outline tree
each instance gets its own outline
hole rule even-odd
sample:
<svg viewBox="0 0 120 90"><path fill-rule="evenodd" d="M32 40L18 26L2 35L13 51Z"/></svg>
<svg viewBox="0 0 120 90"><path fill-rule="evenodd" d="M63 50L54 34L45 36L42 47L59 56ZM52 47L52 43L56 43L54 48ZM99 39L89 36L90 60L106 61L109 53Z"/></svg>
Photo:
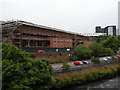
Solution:
<svg viewBox="0 0 120 90"><path fill-rule="evenodd" d="M120 36L118 36L119 48L120 46Z"/></svg>
<svg viewBox="0 0 120 90"><path fill-rule="evenodd" d="M93 40L95 40L97 43L101 43L101 41L105 40L110 36L97 36L99 37L94 37Z"/></svg>
<svg viewBox="0 0 120 90"><path fill-rule="evenodd" d="M99 43L94 43L89 46L89 47L92 51L92 56L97 57L109 56L114 55L114 52L110 49L112 48L105 48Z"/></svg>
<svg viewBox="0 0 120 90"><path fill-rule="evenodd" d="M102 52L103 50L102 55L103 56L113 56L115 54L113 50L110 48L103 48Z"/></svg>
<svg viewBox="0 0 120 90"><path fill-rule="evenodd" d="M89 59L91 56L92 51L87 47L83 45L78 45L74 50L76 54L76 55L78 58L79 59Z"/></svg>
<svg viewBox="0 0 120 90"><path fill-rule="evenodd" d="M52 68L49 62L49 61L42 59L43 60L38 60L34 61L29 58L28 56L29 56L27 52L23 51L12 45L6 44L7 43L2 43L2 52L3 50L2 57L3 55L2 64L2 77L3 75L2 79L4 80L2 80L3 84L2 82L3 89L12 88L39 88L40 90L44 88L44 89L48 89L52 83L54 79L53 79L51 75L52 75Z"/></svg>
<svg viewBox="0 0 120 90"><path fill-rule="evenodd" d="M111 48L114 52L118 52L117 51L119 47L119 41L115 36L111 36L109 37L102 43L104 47L109 48Z"/></svg>
<svg viewBox="0 0 120 90"><path fill-rule="evenodd" d="M99 43L94 43L89 46L89 47L92 51L92 56L97 57L102 56L103 52L103 48L101 44Z"/></svg>

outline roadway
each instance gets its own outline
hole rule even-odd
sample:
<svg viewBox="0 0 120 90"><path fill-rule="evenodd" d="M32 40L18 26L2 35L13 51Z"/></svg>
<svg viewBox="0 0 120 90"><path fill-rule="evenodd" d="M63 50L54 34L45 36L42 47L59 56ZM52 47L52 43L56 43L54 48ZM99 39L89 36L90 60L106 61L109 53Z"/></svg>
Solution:
<svg viewBox="0 0 120 90"><path fill-rule="evenodd" d="M59 75L64 73L76 71L80 71L80 70L92 67L100 67L106 65L113 64L120 63L120 59L117 59L115 60L102 61L98 64L96 64L90 61L90 64L78 65L74 65L74 62L72 61L67 63L71 66L70 67L69 70L65 70L62 68L63 64L61 63L56 64L52 64L53 70L53 75Z"/></svg>

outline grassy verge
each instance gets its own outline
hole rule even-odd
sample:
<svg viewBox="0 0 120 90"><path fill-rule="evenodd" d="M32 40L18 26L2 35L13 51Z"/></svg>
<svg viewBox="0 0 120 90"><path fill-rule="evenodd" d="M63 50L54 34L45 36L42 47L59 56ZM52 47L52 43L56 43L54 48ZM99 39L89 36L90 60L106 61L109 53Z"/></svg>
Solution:
<svg viewBox="0 0 120 90"><path fill-rule="evenodd" d="M54 85L53 86L54 88L53 89L61 88L73 85L77 85L77 84L81 85L86 84L97 81L104 79L108 79L114 77L118 75L120 75L120 64L115 64L113 65L107 65L103 67L97 68L91 68L87 69L77 72L67 73L62 75L56 76L54 77L56 81Z"/></svg>

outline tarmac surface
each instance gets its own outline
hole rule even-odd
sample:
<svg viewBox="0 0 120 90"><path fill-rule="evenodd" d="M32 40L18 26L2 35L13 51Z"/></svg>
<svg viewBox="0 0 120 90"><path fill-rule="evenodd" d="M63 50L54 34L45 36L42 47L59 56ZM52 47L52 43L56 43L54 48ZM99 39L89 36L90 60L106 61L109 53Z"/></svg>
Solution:
<svg viewBox="0 0 120 90"><path fill-rule="evenodd" d="M72 61L67 63L71 66L70 67L69 70L65 70L62 68L63 64L62 63L56 64L52 64L53 70L53 75L58 75L63 74L68 72L79 71L83 69L86 69L92 67L101 67L105 65L116 64L116 63L120 63L120 59L118 59L114 60L102 61L98 64L96 64L92 62L89 60L87 61L91 62L89 64L79 65L74 65L74 62Z"/></svg>

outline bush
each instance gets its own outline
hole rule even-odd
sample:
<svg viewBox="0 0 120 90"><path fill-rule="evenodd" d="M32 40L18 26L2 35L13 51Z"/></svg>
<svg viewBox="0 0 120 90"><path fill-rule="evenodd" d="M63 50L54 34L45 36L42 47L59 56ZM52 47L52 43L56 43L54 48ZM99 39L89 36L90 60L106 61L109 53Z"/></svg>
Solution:
<svg viewBox="0 0 120 90"><path fill-rule="evenodd" d="M57 76L54 77L56 81L56 82L53 87L53 90L55 89L56 90L56 88L60 88L60 89L67 86L69 87L69 86L78 84L81 85L97 81L111 78L116 76L117 74L115 73L119 72L120 75L119 69L120 71L120 65L118 64L115 65L107 65L103 67L99 68L101 67L97 68L91 68L82 70L78 72L65 73L65 74Z"/></svg>
<svg viewBox="0 0 120 90"><path fill-rule="evenodd" d="M92 56L97 57L111 56L115 54L114 53L111 48L104 48L101 44L97 43L94 43L89 46L89 47L92 51Z"/></svg>
<svg viewBox="0 0 120 90"><path fill-rule="evenodd" d="M65 70L68 70L70 66L67 62L68 61L62 60L62 64L63 64L62 68Z"/></svg>
<svg viewBox="0 0 120 90"><path fill-rule="evenodd" d="M119 39L114 36L111 36L109 37L102 43L105 48L110 48L116 53L118 49L120 44L119 43Z"/></svg>
<svg viewBox="0 0 120 90"><path fill-rule="evenodd" d="M6 43L0 43L2 46L2 60L5 60L3 59L8 60L13 60L16 64L18 62L22 62L28 58L29 54L21 49L20 49L13 45L10 45Z"/></svg>
<svg viewBox="0 0 120 90"><path fill-rule="evenodd" d="M112 60L116 60L117 59L113 56L112 55Z"/></svg>
<svg viewBox="0 0 120 90"><path fill-rule="evenodd" d="M80 60L83 59L87 59L91 58L91 53L92 53L91 49L90 49L87 47L83 45L80 45L76 47L74 51L75 51L75 53L79 60L80 58Z"/></svg>
<svg viewBox="0 0 120 90"><path fill-rule="evenodd" d="M110 48L103 48L103 51L102 56L113 56L115 54L113 50Z"/></svg>
<svg viewBox="0 0 120 90"><path fill-rule="evenodd" d="M79 59L77 58L79 57L75 56L70 60L75 61Z"/></svg>
<svg viewBox="0 0 120 90"><path fill-rule="evenodd" d="M97 43L94 43L89 46L89 47L92 51L92 56L98 57L102 55L103 53L103 48L101 44Z"/></svg>
<svg viewBox="0 0 120 90"><path fill-rule="evenodd" d="M99 58L95 58L93 57L92 56L91 61L97 64L97 63L101 63L100 62Z"/></svg>
<svg viewBox="0 0 120 90"><path fill-rule="evenodd" d="M28 56L31 58L35 58L36 56L36 55L32 53Z"/></svg>
<svg viewBox="0 0 120 90"><path fill-rule="evenodd" d="M12 45L11 45L4 43L2 45L2 52L3 50L2 57L3 55L2 64L2 77L3 75L2 80L3 78L2 83L3 81L2 85L3 89L12 88L37 88L41 89L42 88L47 88L47 89L53 84L51 83L55 80L53 80L51 74L52 76L52 68L48 60L44 60L44 59L34 61L27 56L29 56L27 52L23 51Z"/></svg>

